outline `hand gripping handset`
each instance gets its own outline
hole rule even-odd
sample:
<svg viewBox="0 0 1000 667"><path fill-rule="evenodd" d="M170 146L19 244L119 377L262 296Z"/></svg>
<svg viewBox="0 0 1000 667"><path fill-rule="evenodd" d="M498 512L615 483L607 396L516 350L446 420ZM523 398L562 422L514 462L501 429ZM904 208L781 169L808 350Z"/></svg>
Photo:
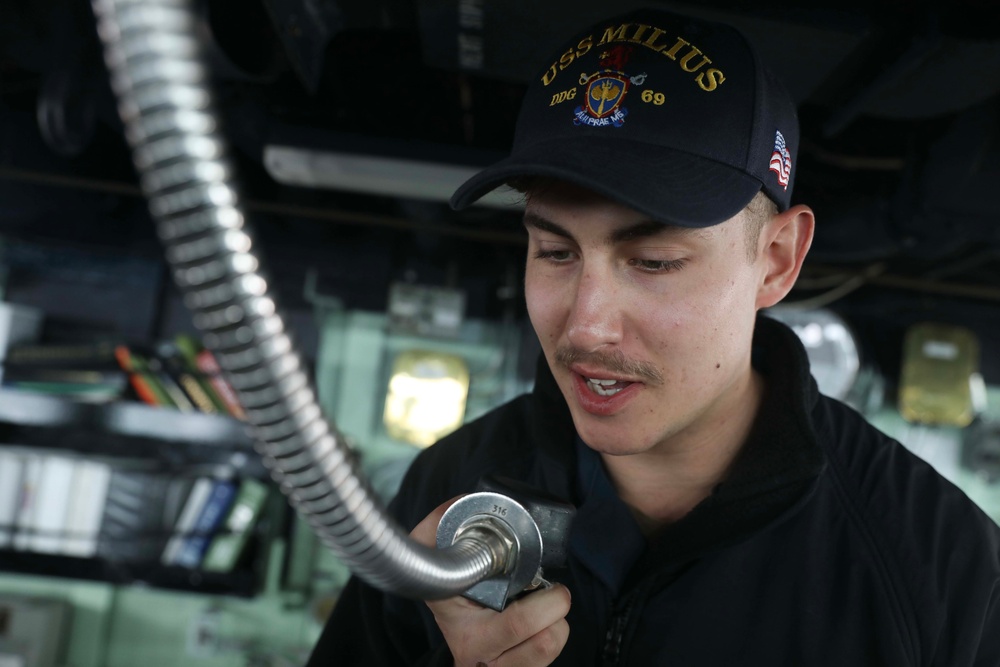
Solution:
<svg viewBox="0 0 1000 667"><path fill-rule="evenodd" d="M448 548L460 539L478 539L494 545L497 559L503 564L500 572L474 585L463 593L464 597L497 611L502 611L507 602L523 592L548 584L543 575L545 567L560 567L565 563L570 527L576 510L571 504L549 497L517 481L496 477L486 477L479 482L476 492L463 497L449 508L440 521L437 534L437 548Z"/></svg>

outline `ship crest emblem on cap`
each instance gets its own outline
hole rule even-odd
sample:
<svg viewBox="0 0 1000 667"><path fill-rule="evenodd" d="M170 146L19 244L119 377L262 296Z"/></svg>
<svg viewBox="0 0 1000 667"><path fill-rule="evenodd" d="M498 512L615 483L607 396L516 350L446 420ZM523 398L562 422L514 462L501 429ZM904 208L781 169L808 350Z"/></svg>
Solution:
<svg viewBox="0 0 1000 667"><path fill-rule="evenodd" d="M574 124L595 127L613 126L618 127L622 126L629 111L621 105L629 89L630 81L626 76L617 72L600 72L592 75L581 83L585 86L585 102L574 110Z"/></svg>
<svg viewBox="0 0 1000 667"><path fill-rule="evenodd" d="M769 164L769 171L776 172L778 183L783 186L786 191L789 182L791 167L791 157L786 145L785 139L780 131L776 131L774 149Z"/></svg>

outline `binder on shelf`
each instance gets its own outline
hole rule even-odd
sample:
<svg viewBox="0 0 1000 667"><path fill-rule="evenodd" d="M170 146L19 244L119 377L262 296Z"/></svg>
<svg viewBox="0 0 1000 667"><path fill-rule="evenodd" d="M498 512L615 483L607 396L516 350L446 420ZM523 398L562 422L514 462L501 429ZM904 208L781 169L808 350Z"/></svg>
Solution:
<svg viewBox="0 0 1000 667"><path fill-rule="evenodd" d="M11 347L7 352L4 364L7 369L42 368L65 370L109 370L117 368L115 353L115 343L104 341L100 342L76 344L42 343L21 344Z"/></svg>
<svg viewBox="0 0 1000 667"><path fill-rule="evenodd" d="M212 382L210 377L202 370L199 364L199 355L205 348L192 336L180 334L175 337L174 343L184 369L197 383L212 403L216 411L221 414L232 415L231 410Z"/></svg>
<svg viewBox="0 0 1000 667"><path fill-rule="evenodd" d="M123 468L114 468L111 473L97 546L97 555L113 562L155 562L159 557L166 539L167 523L169 507L168 499L173 480L166 476L142 470Z"/></svg>
<svg viewBox="0 0 1000 667"><path fill-rule="evenodd" d="M12 348L3 362L3 386L22 391L64 396L87 402L106 402L118 398L127 385L127 376L114 360L112 343L89 344L30 344Z"/></svg>
<svg viewBox="0 0 1000 667"><path fill-rule="evenodd" d="M78 401L95 402L108 402L119 398L128 384L127 376L121 371L65 370L42 368L18 368L6 369L2 386L17 390L67 397Z"/></svg>
<svg viewBox="0 0 1000 667"><path fill-rule="evenodd" d="M264 483L252 478L241 479L237 494L222 526L210 543L201 566L203 570L215 572L229 572L233 570L244 550L256 523L262 512L269 494L268 488Z"/></svg>
<svg viewBox="0 0 1000 667"><path fill-rule="evenodd" d="M181 352L180 347L177 343L166 342L157 346L157 354L165 370L182 391L190 402L198 411L209 414L217 414L221 411L225 412L224 407L208 393L212 389L199 379L193 365L188 363L187 359Z"/></svg>
<svg viewBox="0 0 1000 667"><path fill-rule="evenodd" d="M202 510L212 490L213 479L206 477L196 479L188 494L181 511L173 527L172 532L161 556L161 562L166 565L173 565L184 544L184 540L188 534L192 533Z"/></svg>
<svg viewBox="0 0 1000 667"><path fill-rule="evenodd" d="M218 414L218 410L211 398L197 381L192 374L184 373L177 376L178 383L185 392L194 406L203 413L212 414Z"/></svg>
<svg viewBox="0 0 1000 667"><path fill-rule="evenodd" d="M21 491L21 479L24 466L24 456L8 451L0 451L0 549L8 548L11 544L17 521Z"/></svg>
<svg viewBox="0 0 1000 667"><path fill-rule="evenodd" d="M199 567L211 540L220 526L232 504L236 491L236 484L228 480L215 480L210 494L194 527L193 534L187 536L174 564L193 569Z"/></svg>
<svg viewBox="0 0 1000 667"><path fill-rule="evenodd" d="M31 535L25 549L38 553L57 554L62 552L70 500L70 492L77 465L77 460L62 456L44 456L41 460L41 469L36 490L36 496L27 523L31 531Z"/></svg>
<svg viewBox="0 0 1000 667"><path fill-rule="evenodd" d="M62 554L84 558L95 556L98 548L98 538L111 478L111 467L106 463L81 459L77 465L69 495L69 503L62 545Z"/></svg>
<svg viewBox="0 0 1000 667"><path fill-rule="evenodd" d="M231 505L236 493L236 484L229 480L203 478L208 482L207 493L202 491L192 504L196 508L190 513L196 517L188 530L184 530L179 520L178 524L179 534L170 539L179 538L171 550L170 545L164 554L166 563L194 569L199 567L212 538L219 528ZM184 506L187 515L188 506ZM181 518L189 519L190 515Z"/></svg>
<svg viewBox="0 0 1000 667"><path fill-rule="evenodd" d="M232 416L241 420L246 420L246 416L233 388L222 374L222 369L212 352L207 349L202 349L197 355L196 360L197 368L208 380L212 387L221 399L227 412Z"/></svg>
<svg viewBox="0 0 1000 667"><path fill-rule="evenodd" d="M169 374L163 366L161 360L154 356L149 356L145 361L145 365L148 372L153 375L163 389L172 405L182 412L189 412L194 411L195 407L176 380Z"/></svg>
<svg viewBox="0 0 1000 667"><path fill-rule="evenodd" d="M17 517L12 538L12 547L16 550L29 550L33 533L33 526L34 510L37 500L37 491L42 472L43 460L41 456L35 455L26 455L18 488L18 496Z"/></svg>
<svg viewBox="0 0 1000 667"><path fill-rule="evenodd" d="M124 371L128 373L130 382L140 399L149 405L176 407L167 390L154 373L150 371L144 359L124 345L118 345L115 350L116 358Z"/></svg>

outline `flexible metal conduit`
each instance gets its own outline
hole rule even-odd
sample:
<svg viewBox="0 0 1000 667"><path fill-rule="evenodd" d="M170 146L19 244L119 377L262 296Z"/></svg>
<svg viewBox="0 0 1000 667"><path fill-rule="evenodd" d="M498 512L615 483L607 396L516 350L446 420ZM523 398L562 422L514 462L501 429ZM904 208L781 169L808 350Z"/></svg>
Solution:
<svg viewBox="0 0 1000 667"><path fill-rule="evenodd" d="M260 452L281 488L326 544L360 577L382 590L427 600L455 595L504 568L503 540L475 532L446 550L434 550L413 542L383 511L354 464L346 444L324 417L261 268L241 212L224 139L219 132L191 9L186 0L92 0L104 54L143 189L177 283L206 344L215 354L238 394L254 430Z"/></svg>

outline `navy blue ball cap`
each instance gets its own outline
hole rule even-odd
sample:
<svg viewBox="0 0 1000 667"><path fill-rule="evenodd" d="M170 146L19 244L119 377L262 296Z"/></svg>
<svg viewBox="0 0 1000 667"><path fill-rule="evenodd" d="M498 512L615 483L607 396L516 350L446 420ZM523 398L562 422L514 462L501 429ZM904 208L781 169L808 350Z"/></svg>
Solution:
<svg viewBox="0 0 1000 667"><path fill-rule="evenodd" d="M731 26L648 8L601 22L573 38L529 84L523 101L510 156L473 176L450 198L453 208L463 209L505 182L531 176L547 177L583 186L662 222L691 227L707 227L734 217L761 189L783 210L789 208L799 136L795 105L776 77L759 61L745 37Z"/></svg>

